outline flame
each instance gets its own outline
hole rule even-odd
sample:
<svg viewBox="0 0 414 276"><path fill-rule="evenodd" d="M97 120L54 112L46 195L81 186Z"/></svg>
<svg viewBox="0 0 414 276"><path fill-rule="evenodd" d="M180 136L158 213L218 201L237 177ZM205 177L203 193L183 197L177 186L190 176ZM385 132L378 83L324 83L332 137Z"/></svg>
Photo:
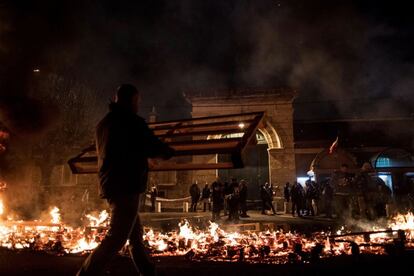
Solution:
<svg viewBox="0 0 414 276"><path fill-rule="evenodd" d="M411 240L413 240L414 238L414 213L410 212L406 214L405 215L401 214L396 215L391 221L388 226L390 228L394 230L405 230L407 236L407 234L410 236L406 237Z"/></svg>
<svg viewBox="0 0 414 276"><path fill-rule="evenodd" d="M376 244L394 243L395 233L375 233L370 236L370 243L363 235L347 237L349 242L338 242L330 238L331 233L317 232L310 236L306 236L296 233L277 231L250 232L244 231L227 232L216 223L210 222L208 228L204 230L192 227L188 221L184 220L175 232L163 233L150 228L143 234L143 240L154 256L172 256L189 254L193 258L201 260L222 261L240 261L274 263L287 263L294 254L300 261L303 255L309 254L317 246L321 246L321 257L327 257L346 254L352 254L351 242L362 245L359 248L362 253L379 254L385 254L384 246L376 246ZM74 228L62 222L60 215L60 211L57 207L53 207L50 212L51 220L46 222L40 220L24 221L11 218L0 221L0 247L18 250L45 250L59 254L83 254L89 252L97 247L107 232L110 216L106 210L85 215L89 223L84 227ZM406 233L406 246L414 249L414 216L411 212L404 215L398 215L388 221L385 229L402 230ZM335 234L342 234L347 233L346 227L341 227ZM369 230L382 230L376 225L372 225ZM2 204L3 215L7 215Z"/></svg>
<svg viewBox="0 0 414 276"><path fill-rule="evenodd" d="M51 217L51 223L58 224L62 223L61 222L61 219L60 212L59 208L55 206L56 207L53 207L49 213Z"/></svg>
<svg viewBox="0 0 414 276"><path fill-rule="evenodd" d="M105 210L104 210L100 212L98 217L95 216L91 214L87 214L86 217L89 221L89 226L94 227L103 226L107 226L108 221L109 217L109 213Z"/></svg>
<svg viewBox="0 0 414 276"><path fill-rule="evenodd" d="M0 197L0 220L1 218L1 217L4 213L5 212L4 208L4 204L2 199Z"/></svg>

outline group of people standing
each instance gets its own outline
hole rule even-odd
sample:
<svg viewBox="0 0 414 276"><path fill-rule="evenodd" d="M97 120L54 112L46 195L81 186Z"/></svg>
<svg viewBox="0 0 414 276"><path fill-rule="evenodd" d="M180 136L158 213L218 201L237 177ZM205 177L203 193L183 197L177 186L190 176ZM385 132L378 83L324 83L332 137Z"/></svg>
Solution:
<svg viewBox="0 0 414 276"><path fill-rule="evenodd" d="M372 170L371 165L366 162L357 173L349 173L347 164L342 164L339 170L336 170L331 177L319 182L315 182L310 179L306 181L304 186L297 182L292 185L286 183L284 189L284 194L285 202L291 202L291 210L292 216L314 216L324 213L326 217L331 218L335 215L340 218L344 218L348 217L359 218L374 219L380 217L386 216L386 206L389 202L391 198L391 191L381 178L378 177Z"/></svg>
<svg viewBox="0 0 414 276"><path fill-rule="evenodd" d="M346 217L351 216L355 218L364 218L372 220L380 217L384 217L387 215L386 206L391 200L392 191L385 183L373 170L369 163L364 163L361 169L356 173L352 173L348 171L348 166L344 163L339 170L334 172L328 184L333 190L333 194L331 198L332 202L331 204L338 217Z"/></svg>
<svg viewBox="0 0 414 276"><path fill-rule="evenodd" d="M292 186L288 181L285 185L284 190L284 194L285 202L291 202L291 211L293 217L296 213L300 217L307 215L310 216L314 216L318 214L318 209L321 191L320 187L315 181L307 180L304 188L299 182L295 181Z"/></svg>
<svg viewBox="0 0 414 276"><path fill-rule="evenodd" d="M199 201L203 202L203 212L207 211L207 208L212 211L212 220L219 220L221 211L223 210L225 216L228 215L228 220L238 220L240 217L245 218L249 217L247 214L247 183L244 179L239 182L236 178L232 178L230 183L228 182L221 182L220 179L216 179L211 185L205 184L204 188L201 190L196 182L190 186L189 192L191 197L191 211L196 212Z"/></svg>

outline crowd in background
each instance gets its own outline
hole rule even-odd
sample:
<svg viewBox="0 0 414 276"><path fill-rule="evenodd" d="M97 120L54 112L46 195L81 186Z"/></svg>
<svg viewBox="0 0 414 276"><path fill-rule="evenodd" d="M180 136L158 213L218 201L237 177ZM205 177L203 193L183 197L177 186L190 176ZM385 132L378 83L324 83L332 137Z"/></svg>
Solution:
<svg viewBox="0 0 414 276"><path fill-rule="evenodd" d="M191 211L196 213L198 204L201 200L204 212L208 210L212 212L212 217L213 221L219 219L222 210L224 216L228 216L228 220L237 221L240 217L245 218L249 217L247 214L247 183L244 179L238 182L236 178L232 178L230 182L221 182L219 178L209 186L207 183L201 191L197 183L191 184L189 191L191 198Z"/></svg>
<svg viewBox="0 0 414 276"><path fill-rule="evenodd" d="M405 197L397 197L386 184L372 169L369 163L365 163L358 172L350 172L346 164L342 164L332 175L317 182L310 178L302 184L296 181L292 183L287 182L284 187L283 194L285 209L288 208L292 216L302 217L307 216L324 216L328 218L355 218L374 219L387 216L390 211L388 207L392 204L406 211L414 207L414 202L412 194L414 187L411 192L407 192ZM206 183L201 189L197 182L193 183L189 189L191 200L190 211L195 213L199 207L205 212L211 210L213 222L225 215L228 220L236 221L240 218L248 218L248 183L244 180L238 181L235 177L228 181L221 181L218 177L212 184ZM271 184L267 183L259 185L261 205L261 215L276 215L274 200L275 193ZM157 193L155 185L150 192L153 212Z"/></svg>
<svg viewBox="0 0 414 276"><path fill-rule="evenodd" d="M406 201L403 205L400 198L393 196L392 191L371 167L369 163L365 163L359 171L355 173L350 173L348 167L345 163L329 177L319 182L315 182L310 179L306 181L304 186L295 181L292 186L287 182L284 188L284 195L285 201L291 205L291 212L292 216L312 216L324 214L326 217L331 218L335 216L339 218L361 218L371 220L387 216L390 212L389 206L393 205L395 210L406 211L414 206ZM410 199L410 192L406 192L406 198Z"/></svg>

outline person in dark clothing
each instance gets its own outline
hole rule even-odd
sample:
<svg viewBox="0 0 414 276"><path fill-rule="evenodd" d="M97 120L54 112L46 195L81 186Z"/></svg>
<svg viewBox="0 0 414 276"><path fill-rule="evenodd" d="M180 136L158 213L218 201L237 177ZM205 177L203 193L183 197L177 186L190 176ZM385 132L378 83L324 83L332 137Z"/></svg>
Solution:
<svg viewBox="0 0 414 276"><path fill-rule="evenodd" d="M376 218L386 217L387 215L387 209L386 207L389 202L391 198L391 194L392 194L391 190L380 177L376 177L377 189L374 206L375 214Z"/></svg>
<svg viewBox="0 0 414 276"><path fill-rule="evenodd" d="M155 212L156 196L157 198L158 192L157 187L154 185L153 185L150 191L151 203L151 212Z"/></svg>
<svg viewBox="0 0 414 276"><path fill-rule="evenodd" d="M334 190L330 182L331 181L326 181L323 189L323 193L325 205L325 214L327 218L332 218L333 200L334 194Z"/></svg>
<svg viewBox="0 0 414 276"><path fill-rule="evenodd" d="M224 210L224 215L228 215L229 210L228 201L229 196L232 192L232 185L226 181L225 180L223 188L224 202L223 208Z"/></svg>
<svg viewBox="0 0 414 276"><path fill-rule="evenodd" d="M295 181L291 189L292 210L292 216L295 216L295 211L300 218L302 216L301 212L303 199L304 195L303 197L304 191L303 193L303 188L300 183L299 183Z"/></svg>
<svg viewBox="0 0 414 276"><path fill-rule="evenodd" d="M202 191L201 202L202 200L203 206L203 211L206 212L208 205L208 209L210 212L210 199L211 191L208 185L209 184L205 184L205 186Z"/></svg>
<svg viewBox="0 0 414 276"><path fill-rule="evenodd" d="M97 248L89 255L78 272L77 276L92 275L100 275L108 263L125 244L129 239L129 249L135 269L143 275L155 275L155 267L147 255L142 239L142 229L138 215L139 195L147 190L148 158L157 157L169 158L174 154L174 150L159 140L148 127L144 119L136 115L140 100L139 92L133 85L125 84L118 89L115 102L110 104L110 111L99 123L96 129L96 145L98 158L99 176L101 196L107 200L111 207L111 213L110 230Z"/></svg>
<svg viewBox="0 0 414 276"><path fill-rule="evenodd" d="M312 202L315 198L316 196L316 189L310 179L305 182L306 187L305 194L305 207L306 215L310 215L313 216L315 215L315 211L313 207Z"/></svg>
<svg viewBox="0 0 414 276"><path fill-rule="evenodd" d="M273 191L271 188L270 184L266 182L264 186L263 184L260 188L260 194L262 202L262 214L266 214L266 210L272 209L274 216L276 213L276 212L272 203L273 195Z"/></svg>
<svg viewBox="0 0 414 276"><path fill-rule="evenodd" d="M212 192L212 205L213 203L212 210L212 219L213 221L217 221L220 217L220 212L223 208L224 202L223 184L218 180L214 181L211 186Z"/></svg>
<svg viewBox="0 0 414 276"><path fill-rule="evenodd" d="M290 200L290 184L288 181L285 185L284 190L284 198L285 202L288 202L289 204Z"/></svg>
<svg viewBox="0 0 414 276"><path fill-rule="evenodd" d="M247 183L245 180L241 180L239 187L240 187L240 213L241 211L240 217L244 218L248 218L249 217L247 214L247 198L248 192Z"/></svg>
<svg viewBox="0 0 414 276"><path fill-rule="evenodd" d="M331 184L334 189L334 206L335 212L338 217L343 219L349 216L352 212L352 188L354 180L354 175L348 171L348 164L342 164L339 170L334 171L331 178Z"/></svg>
<svg viewBox="0 0 414 276"><path fill-rule="evenodd" d="M197 181L190 186L189 194L190 192L191 200L191 210L192 212L196 212L197 210L197 205L200 198L200 189L198 186Z"/></svg>
<svg viewBox="0 0 414 276"><path fill-rule="evenodd" d="M239 218L239 213L240 195L240 191L239 184L235 178L232 178L232 181L230 185L229 193L227 196L228 209L229 213L228 220L233 220L237 221Z"/></svg>
<svg viewBox="0 0 414 276"><path fill-rule="evenodd" d="M265 186L268 183L261 185L260 186L260 196L262 203L262 210L261 214L266 214L266 210L268 210L267 202L269 201L267 199L268 195Z"/></svg>
<svg viewBox="0 0 414 276"><path fill-rule="evenodd" d="M269 206L273 213L273 215L276 215L276 211L273 204L273 198L274 194L273 187L271 184L269 184L265 185L265 187L268 195L267 198L267 205Z"/></svg>
<svg viewBox="0 0 414 276"><path fill-rule="evenodd" d="M358 211L360 218L366 218L372 220L375 216L374 211L374 207L375 203L374 200L376 195L377 189L375 178L373 174L373 170L370 164L366 162L363 165L360 171L355 178L353 186L354 192L357 198Z"/></svg>

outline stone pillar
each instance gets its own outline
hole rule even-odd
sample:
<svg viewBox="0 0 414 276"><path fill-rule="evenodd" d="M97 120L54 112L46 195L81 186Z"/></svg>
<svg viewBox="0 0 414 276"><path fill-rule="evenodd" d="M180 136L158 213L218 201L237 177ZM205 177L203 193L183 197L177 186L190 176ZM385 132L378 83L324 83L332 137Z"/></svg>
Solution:
<svg viewBox="0 0 414 276"><path fill-rule="evenodd" d="M288 182L292 183L296 180L295 157L293 148L289 149L268 149L269 155L269 169L270 179L271 183L274 187L277 186L276 192L278 196L282 195L283 188L285 183Z"/></svg>

